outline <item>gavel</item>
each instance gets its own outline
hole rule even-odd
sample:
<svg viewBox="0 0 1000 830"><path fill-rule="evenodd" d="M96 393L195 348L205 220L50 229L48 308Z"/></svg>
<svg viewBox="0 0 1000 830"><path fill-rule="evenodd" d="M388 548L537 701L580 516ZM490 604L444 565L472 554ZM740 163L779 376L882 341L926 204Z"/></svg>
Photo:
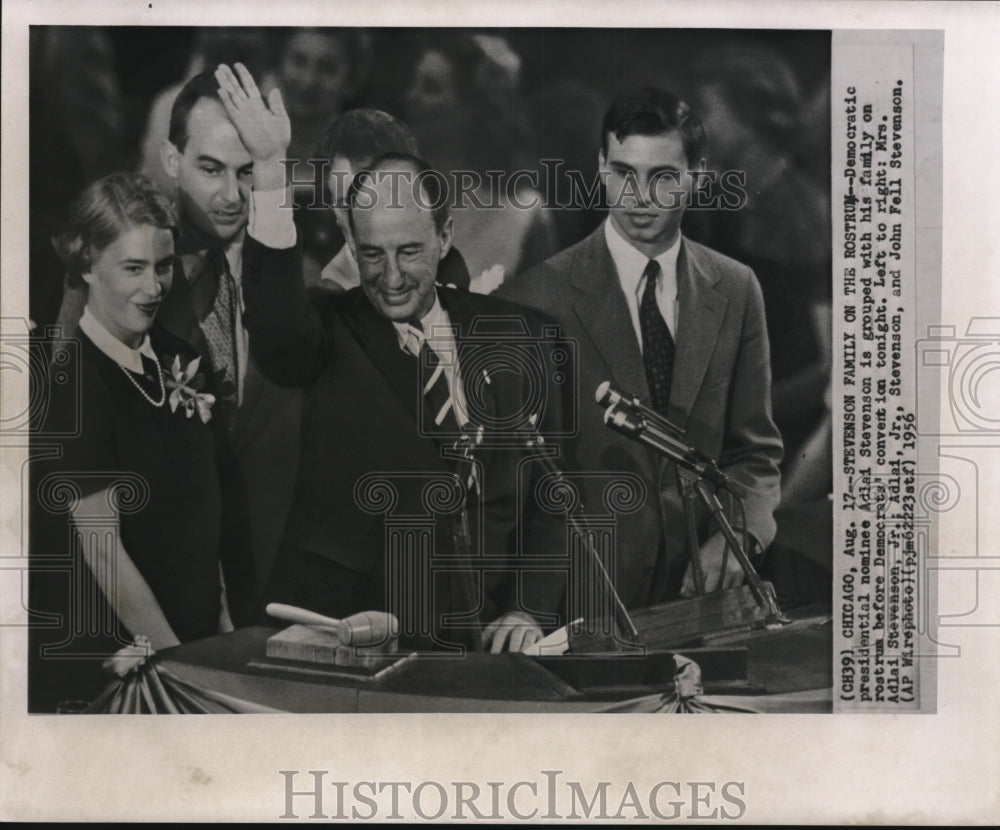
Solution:
<svg viewBox="0 0 1000 830"><path fill-rule="evenodd" d="M342 644L365 647L388 643L399 636L399 624L397 618L391 613L380 611L363 611L340 620L329 617L305 609L279 603L271 603L266 606L267 615L289 622L321 628L335 633Z"/></svg>

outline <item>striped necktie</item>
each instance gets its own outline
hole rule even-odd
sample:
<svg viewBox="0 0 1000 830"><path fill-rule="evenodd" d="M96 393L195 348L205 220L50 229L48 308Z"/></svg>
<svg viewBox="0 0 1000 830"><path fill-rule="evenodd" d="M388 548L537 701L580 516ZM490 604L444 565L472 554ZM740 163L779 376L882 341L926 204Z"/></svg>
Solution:
<svg viewBox="0 0 1000 830"><path fill-rule="evenodd" d="M427 432L444 436L457 436L460 430L455 410L454 401L444 365L432 347L423 338L418 355L421 369L420 373L425 417L423 426ZM415 328L420 328L419 324L415 324Z"/></svg>
<svg viewBox="0 0 1000 830"><path fill-rule="evenodd" d="M405 351L418 359L422 399L422 415L420 422L422 433L430 437L441 447L448 446L459 437L462 431L455 409L454 397L449 384L445 366L423 335L421 323L409 323L412 330L405 340ZM478 468L474 463L465 485L469 489L479 493L479 481Z"/></svg>
<svg viewBox="0 0 1000 830"><path fill-rule="evenodd" d="M651 259L642 273L646 281L639 309L639 315L645 372L654 410L666 417L668 412L675 347L673 338L656 302L656 284L661 272L659 264Z"/></svg>

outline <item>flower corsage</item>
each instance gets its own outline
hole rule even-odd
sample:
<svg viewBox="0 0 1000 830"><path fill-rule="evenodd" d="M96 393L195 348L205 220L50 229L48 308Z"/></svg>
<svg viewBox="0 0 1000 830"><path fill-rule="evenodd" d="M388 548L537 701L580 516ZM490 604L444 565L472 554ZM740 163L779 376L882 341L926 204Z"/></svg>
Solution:
<svg viewBox="0 0 1000 830"><path fill-rule="evenodd" d="M173 360L170 371L171 377L166 378L166 386L171 390L169 400L171 411L176 412L180 406L189 419L196 410L202 423L207 423L212 417L211 409L216 400L214 395L200 391L205 386L205 376L198 372L201 356L193 358L183 370L180 356L176 355Z"/></svg>

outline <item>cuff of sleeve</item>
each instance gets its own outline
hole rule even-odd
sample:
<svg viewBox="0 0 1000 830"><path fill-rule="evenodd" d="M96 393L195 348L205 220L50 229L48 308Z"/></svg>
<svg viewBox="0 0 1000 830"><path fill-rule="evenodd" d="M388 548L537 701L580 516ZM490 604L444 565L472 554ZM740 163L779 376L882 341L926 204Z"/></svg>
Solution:
<svg viewBox="0 0 1000 830"><path fill-rule="evenodd" d="M297 239L291 204L290 193L286 188L272 190L260 191L255 190L251 192L249 209L248 230L249 235L268 248L280 250L294 247Z"/></svg>

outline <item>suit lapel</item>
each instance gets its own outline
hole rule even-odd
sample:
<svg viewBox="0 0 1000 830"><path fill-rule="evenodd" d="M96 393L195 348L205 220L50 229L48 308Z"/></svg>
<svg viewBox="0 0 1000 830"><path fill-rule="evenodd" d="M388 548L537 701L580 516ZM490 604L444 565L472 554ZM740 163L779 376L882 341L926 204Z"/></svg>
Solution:
<svg viewBox="0 0 1000 830"><path fill-rule="evenodd" d="M360 289L354 289L354 296L342 318L369 359L388 384L414 421L418 419L417 405L421 400L416 360L401 349L393 324L377 312Z"/></svg>
<svg viewBox="0 0 1000 830"><path fill-rule="evenodd" d="M678 326L670 401L670 408L680 414L671 413L672 420L682 425L686 422L702 382L716 344L727 306L727 299L713 287L720 276L699 261L689 245L682 242L677 264L678 276Z"/></svg>
<svg viewBox="0 0 1000 830"><path fill-rule="evenodd" d="M171 288L157 316L157 320L167 331L191 345L200 355L207 356L207 345L198 323L195 301L186 268L190 266L201 267L187 256L177 257Z"/></svg>
<svg viewBox="0 0 1000 830"><path fill-rule="evenodd" d="M623 393L648 398L649 394L642 357L624 295L605 239L603 224L588 239L579 252L570 273L570 282L581 294L574 307L583 329L592 341L604 363L608 376ZM593 390L582 390L585 395L592 394Z"/></svg>

